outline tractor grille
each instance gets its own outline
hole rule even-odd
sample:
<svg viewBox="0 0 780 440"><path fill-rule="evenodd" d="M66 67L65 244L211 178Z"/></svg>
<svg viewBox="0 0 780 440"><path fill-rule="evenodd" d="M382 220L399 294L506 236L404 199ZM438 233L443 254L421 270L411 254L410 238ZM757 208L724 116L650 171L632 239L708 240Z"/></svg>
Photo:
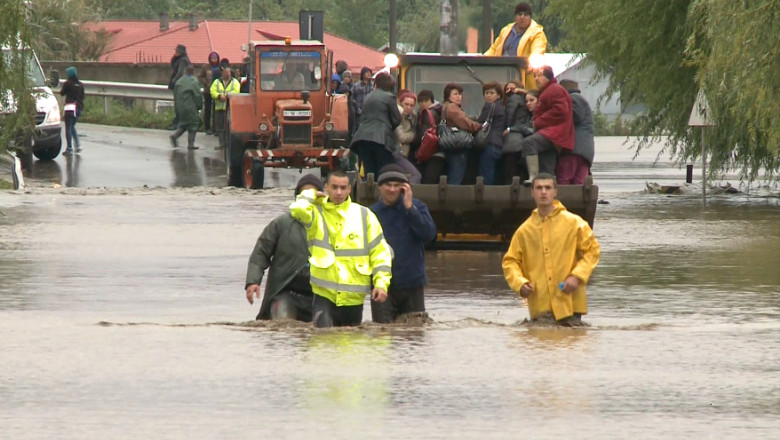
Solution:
<svg viewBox="0 0 780 440"><path fill-rule="evenodd" d="M35 116L35 121L36 125L39 125L43 123L46 117L46 113L44 112L37 112Z"/></svg>
<svg viewBox="0 0 780 440"><path fill-rule="evenodd" d="M311 144L311 126L306 124L299 124L295 125L289 124L284 124L282 130L282 140L283 144L291 143L292 144Z"/></svg>

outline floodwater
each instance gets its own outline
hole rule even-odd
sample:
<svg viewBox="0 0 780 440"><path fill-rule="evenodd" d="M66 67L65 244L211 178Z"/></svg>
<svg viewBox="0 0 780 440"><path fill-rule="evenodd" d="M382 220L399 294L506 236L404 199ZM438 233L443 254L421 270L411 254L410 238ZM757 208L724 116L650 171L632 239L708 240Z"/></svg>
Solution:
<svg viewBox="0 0 780 440"><path fill-rule="evenodd" d="M644 193L646 181L680 185L686 172L663 161L654 166L654 154L634 162L619 140L599 138L597 148L603 159L592 171L606 203L599 205L594 229L602 247L602 259L589 286L589 329L534 328L517 323L529 315L503 281L499 252L429 252L426 304L434 323L426 326L372 325L366 309L364 326L354 329L316 330L304 325L271 325L250 323L258 308L247 303L243 291L246 262L258 234L292 199L291 189L247 191L207 187L165 189L32 188L25 193L0 192L0 439L215 438L446 439L588 438L601 439L735 438L774 439L780 435L780 200L760 187L749 194L713 194L704 209L696 185L678 195Z"/></svg>

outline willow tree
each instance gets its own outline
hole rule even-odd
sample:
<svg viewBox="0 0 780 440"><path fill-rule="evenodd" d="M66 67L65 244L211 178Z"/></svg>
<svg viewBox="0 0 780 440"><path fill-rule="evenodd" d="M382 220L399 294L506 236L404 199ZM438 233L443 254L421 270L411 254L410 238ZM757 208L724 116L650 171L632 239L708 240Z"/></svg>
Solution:
<svg viewBox="0 0 780 440"><path fill-rule="evenodd" d="M4 0L3 12L0 17L0 80L0 154L4 153L11 141L18 142L22 139L27 139L34 128L35 102L30 82L23 69L31 53L29 44L30 40L29 27L27 23L27 9L21 1L15 0Z"/></svg>
<svg viewBox="0 0 780 440"><path fill-rule="evenodd" d="M710 173L732 170L741 171L743 177L752 180L763 174L776 177L780 166L780 63L777 29L780 25L780 0L745 0L741 1L691 0L664 1L652 0L551 0L550 11L561 17L567 36L566 44L577 52L587 53L587 62L593 63L599 76L609 78L608 94L619 92L623 103L643 103L646 111L633 121L634 129L648 134L635 146L639 149L662 136L668 136L665 150L680 161L696 159L701 155L701 136L686 124L698 91L702 89L708 98L710 109L717 126L709 129L706 141Z"/></svg>

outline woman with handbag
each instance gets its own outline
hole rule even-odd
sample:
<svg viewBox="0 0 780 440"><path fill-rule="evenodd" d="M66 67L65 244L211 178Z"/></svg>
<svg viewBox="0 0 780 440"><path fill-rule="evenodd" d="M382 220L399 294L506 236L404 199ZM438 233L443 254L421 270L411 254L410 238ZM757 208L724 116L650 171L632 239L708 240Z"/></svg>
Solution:
<svg viewBox="0 0 780 440"><path fill-rule="evenodd" d="M479 158L479 175L482 176L486 185L493 185L497 183L498 168L501 162L503 141L503 132L506 125L506 115L503 103L503 89L497 82L489 82L482 85L485 102L478 119L482 126L475 139L475 146L482 149Z"/></svg>
<svg viewBox="0 0 780 440"><path fill-rule="evenodd" d="M463 95L463 88L459 84L451 83L444 87L444 103L442 111L442 120L439 125L439 148L444 152L447 165L447 184L452 185L460 185L464 178L467 162L467 152L473 143L473 135L483 126L479 123L470 119L461 108Z"/></svg>
<svg viewBox="0 0 780 440"><path fill-rule="evenodd" d="M401 117L395 96L392 92L394 81L390 73L380 72L375 79L375 89L365 99L361 113L360 122L349 149L357 152L364 169L365 176L372 172L378 178L378 172L383 166L396 162L393 155L398 149L398 143L394 129L401 124Z"/></svg>
<svg viewBox="0 0 780 440"><path fill-rule="evenodd" d="M418 168L422 172L422 184L437 184L440 176L444 174L446 164L443 152L439 151L437 127L441 117L442 106L435 99L432 91L426 89L419 92L417 96L420 111L416 128L416 134L415 139L412 143Z"/></svg>

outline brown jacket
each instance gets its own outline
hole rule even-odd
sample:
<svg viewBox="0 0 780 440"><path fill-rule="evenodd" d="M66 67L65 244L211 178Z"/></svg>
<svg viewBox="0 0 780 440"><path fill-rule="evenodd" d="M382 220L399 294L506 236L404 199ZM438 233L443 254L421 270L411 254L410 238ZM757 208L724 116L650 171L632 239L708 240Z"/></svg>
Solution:
<svg viewBox="0 0 780 440"><path fill-rule="evenodd" d="M447 126L452 127L456 127L474 133L478 131L481 127L481 124L469 118L459 105L455 105L447 101L444 104L442 114L442 118L446 119Z"/></svg>

